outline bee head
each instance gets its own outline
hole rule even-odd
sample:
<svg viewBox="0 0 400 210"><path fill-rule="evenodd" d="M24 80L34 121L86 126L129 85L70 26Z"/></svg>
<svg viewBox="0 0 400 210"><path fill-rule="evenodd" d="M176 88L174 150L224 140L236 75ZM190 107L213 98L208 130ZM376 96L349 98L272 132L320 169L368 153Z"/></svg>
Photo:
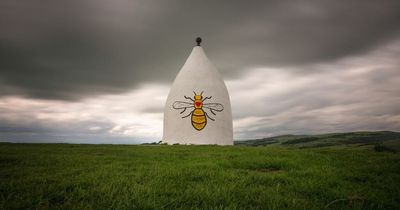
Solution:
<svg viewBox="0 0 400 210"><path fill-rule="evenodd" d="M196 94L193 90L194 96L195 94L194 99L196 100L200 100L204 97L202 95L204 91L201 92L200 95Z"/></svg>
<svg viewBox="0 0 400 210"><path fill-rule="evenodd" d="M202 96L200 95L195 95L194 98L196 100L201 100L202 98Z"/></svg>

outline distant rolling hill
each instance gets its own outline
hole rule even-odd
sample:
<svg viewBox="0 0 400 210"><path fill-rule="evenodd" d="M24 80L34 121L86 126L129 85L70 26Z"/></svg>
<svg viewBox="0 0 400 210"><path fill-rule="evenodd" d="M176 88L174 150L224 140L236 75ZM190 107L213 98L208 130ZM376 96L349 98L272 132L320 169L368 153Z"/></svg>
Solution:
<svg viewBox="0 0 400 210"><path fill-rule="evenodd" d="M364 132L336 133L325 134L317 135L284 135L260 139L239 141L234 141L235 145L252 146L274 146L297 147L303 148L316 147L338 146L343 145L355 145L359 146L366 145L371 145L375 146L375 150L379 150L400 151L400 132L385 131L371 132L364 131Z"/></svg>

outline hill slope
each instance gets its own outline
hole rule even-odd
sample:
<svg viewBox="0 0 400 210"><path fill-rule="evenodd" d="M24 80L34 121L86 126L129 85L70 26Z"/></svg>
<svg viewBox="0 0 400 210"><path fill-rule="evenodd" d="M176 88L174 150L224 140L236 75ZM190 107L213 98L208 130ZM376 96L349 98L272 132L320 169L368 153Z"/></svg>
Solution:
<svg viewBox="0 0 400 210"><path fill-rule="evenodd" d="M340 133L336 133L317 135L284 135L260 139L253 140L239 141L235 141L235 145L258 146L275 146L298 147L302 148L307 147L324 147L328 146L351 145L374 145L378 147L385 147L399 152L400 146L400 133L396 132L386 131L379 131L377 132L360 132Z"/></svg>

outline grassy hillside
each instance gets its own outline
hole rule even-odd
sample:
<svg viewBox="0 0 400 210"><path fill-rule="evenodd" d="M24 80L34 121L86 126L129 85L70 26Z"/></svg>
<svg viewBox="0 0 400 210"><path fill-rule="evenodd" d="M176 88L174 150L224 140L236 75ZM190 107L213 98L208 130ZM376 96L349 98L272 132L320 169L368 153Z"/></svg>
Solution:
<svg viewBox="0 0 400 210"><path fill-rule="evenodd" d="M351 145L352 146L358 145L359 146L368 145L372 145L376 146L376 149L388 150L393 152L400 151L400 133L396 132L386 131L382 131L378 132L361 132L341 133L337 133L317 135L285 135L261 139L242 141L236 141L234 145L259 146L274 146L297 147L303 148L312 147L319 147Z"/></svg>
<svg viewBox="0 0 400 210"><path fill-rule="evenodd" d="M146 146L95 145L41 144L13 144L1 143L0 148L0 209L55 209L211 209L400 209L400 153L374 151L373 146L354 147L290 148L285 147L201 146L168 146L164 145Z"/></svg>

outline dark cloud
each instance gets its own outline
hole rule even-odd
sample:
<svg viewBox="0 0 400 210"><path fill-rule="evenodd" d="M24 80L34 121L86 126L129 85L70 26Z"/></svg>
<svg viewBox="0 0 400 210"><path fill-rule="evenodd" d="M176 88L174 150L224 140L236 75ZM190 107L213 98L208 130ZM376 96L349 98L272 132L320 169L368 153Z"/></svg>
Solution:
<svg viewBox="0 0 400 210"><path fill-rule="evenodd" d="M30 97L71 100L81 99L89 95L109 93L119 93L135 88L138 84L152 82L171 82L191 50L194 38L199 35L204 38L204 45L210 57L221 70L226 78L236 77L246 69L258 66L288 66L301 65L337 59L366 51L398 36L400 13L400 1L392 1L261 1L255 2L233 1L108 1L104 0L98 1L15 1L8 0L0 2L0 94L5 95L17 94Z"/></svg>
<svg viewBox="0 0 400 210"><path fill-rule="evenodd" d="M107 120L98 120L94 119L78 121L78 120L59 122L40 119L35 119L34 115L35 111L27 111L27 116L21 116L21 113L13 113L21 119L13 122L9 120L0 118L0 142L24 142L33 143L37 142L46 143L95 143L118 144L135 144L142 143L149 140L148 138L127 136L119 135L115 135L109 132L112 128L116 126L115 124Z"/></svg>
<svg viewBox="0 0 400 210"><path fill-rule="evenodd" d="M304 134L353 131L360 130L385 130L400 131L400 95L398 82L400 78L399 70L400 40L389 43L362 55L350 56L334 61L305 64L298 66L261 67L249 70L246 74L234 79L226 80L231 99L235 139L248 139L285 134ZM141 141L151 142L162 138L163 116L164 103L169 90L169 85L155 84L146 84L124 94L111 94L91 97L78 101L67 101L35 99L17 96L0 97L0 141L95 143L135 143ZM293 74L293 72L304 72L310 69L315 72L308 74Z"/></svg>
<svg viewBox="0 0 400 210"><path fill-rule="evenodd" d="M305 71L305 69L321 69L318 73L302 75L287 73L291 72L285 68L260 69L255 71L243 78L241 82L230 84L233 111L236 124L235 134L237 139L256 138L285 134L302 134L336 132L346 132L358 130L387 130L400 131L400 95L398 82L400 78L399 69L400 42L396 41L381 47L364 55L346 58L333 62L329 62L322 64L312 64L305 66L297 67L297 71Z"/></svg>

